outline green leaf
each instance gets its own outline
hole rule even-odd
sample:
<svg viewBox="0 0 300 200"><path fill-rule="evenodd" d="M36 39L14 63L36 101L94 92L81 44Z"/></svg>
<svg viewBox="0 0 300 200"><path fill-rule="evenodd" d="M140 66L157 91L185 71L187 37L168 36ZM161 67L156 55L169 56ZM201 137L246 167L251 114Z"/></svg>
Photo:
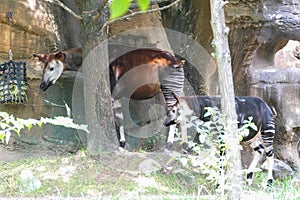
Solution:
<svg viewBox="0 0 300 200"><path fill-rule="evenodd" d="M4 142L5 134L4 132L0 132L0 138L1 142Z"/></svg>
<svg viewBox="0 0 300 200"><path fill-rule="evenodd" d="M148 8L150 4L150 0L137 0L137 2L139 6L142 11L146 11Z"/></svg>
<svg viewBox="0 0 300 200"><path fill-rule="evenodd" d="M44 122L39 122L36 124L40 127L42 127L43 123Z"/></svg>
<svg viewBox="0 0 300 200"><path fill-rule="evenodd" d="M120 17L126 13L128 9L131 2L131 0L113 0L111 4L110 5L110 20L116 19L116 18Z"/></svg>
<svg viewBox="0 0 300 200"><path fill-rule="evenodd" d="M254 131L257 131L258 130L256 125L253 123L251 123L250 126Z"/></svg>
<svg viewBox="0 0 300 200"><path fill-rule="evenodd" d="M188 159L183 157L184 158L180 158L179 160L183 166L187 166L189 160Z"/></svg>
<svg viewBox="0 0 300 200"><path fill-rule="evenodd" d="M32 128L33 124L28 124L27 129L28 127L29 132L31 128Z"/></svg>

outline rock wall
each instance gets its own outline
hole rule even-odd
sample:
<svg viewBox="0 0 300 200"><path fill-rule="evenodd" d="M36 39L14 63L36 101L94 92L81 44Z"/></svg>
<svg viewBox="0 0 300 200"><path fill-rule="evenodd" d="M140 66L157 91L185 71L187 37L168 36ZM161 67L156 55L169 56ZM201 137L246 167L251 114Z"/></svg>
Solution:
<svg viewBox="0 0 300 200"><path fill-rule="evenodd" d="M52 8L47 4L40 2L42 1L30 0L20 1L3 0L1 2L0 25L1 32L0 49L0 59L8 59L7 55L9 48L9 22L6 16L6 12L11 11L13 12L12 29L12 42L13 58L18 59L30 58L33 52L45 52L56 48L57 42L61 38L58 34L58 26L54 20L54 16L52 13Z"/></svg>
<svg viewBox="0 0 300 200"><path fill-rule="evenodd" d="M299 10L300 4L294 1L276 1L263 1L259 6L260 13L262 14L264 21L263 25L258 36L258 45L253 55L253 59L248 71L251 76L250 88L247 93L250 95L256 95L264 98L268 103L276 108L277 111L276 126L277 124L274 145L277 157L289 163L295 169L300 170L300 153L299 148L300 134L299 130L300 122L299 124L300 112L299 113L300 99L299 70L297 67L297 60L290 50L280 50L287 45L290 40L300 40L300 25L299 20L300 14Z"/></svg>

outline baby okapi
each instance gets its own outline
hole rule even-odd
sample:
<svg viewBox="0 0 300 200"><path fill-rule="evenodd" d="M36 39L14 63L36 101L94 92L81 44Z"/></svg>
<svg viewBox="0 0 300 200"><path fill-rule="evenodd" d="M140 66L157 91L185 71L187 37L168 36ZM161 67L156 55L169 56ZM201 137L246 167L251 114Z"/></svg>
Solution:
<svg viewBox="0 0 300 200"><path fill-rule="evenodd" d="M235 97L236 109L239 125L238 123L238 127L243 126L243 121L249 117L253 117L253 122L256 126L258 130L255 130L250 127L249 130L249 134L243 138L243 141L247 141L254 150L256 152L253 160L247 171L247 180L248 184L252 184L253 173L256 166L258 162L263 154L265 149L268 163L268 175L267 184L270 185L273 183L273 178L272 171L274 163L274 159L273 140L275 132L275 126L274 117L275 113L273 113L270 107L261 99L257 97L253 97L247 96L244 97L240 96ZM163 125L168 126L174 124L185 123L189 116L197 116L200 120L209 122L210 118L204 117L205 111L204 107L217 107L220 109L221 105L220 101L220 97L199 96L179 97L173 94L177 101L169 111L166 119ZM254 143L249 141L256 136L260 131L264 143L261 143L257 137ZM186 135L186 130L181 133Z"/></svg>

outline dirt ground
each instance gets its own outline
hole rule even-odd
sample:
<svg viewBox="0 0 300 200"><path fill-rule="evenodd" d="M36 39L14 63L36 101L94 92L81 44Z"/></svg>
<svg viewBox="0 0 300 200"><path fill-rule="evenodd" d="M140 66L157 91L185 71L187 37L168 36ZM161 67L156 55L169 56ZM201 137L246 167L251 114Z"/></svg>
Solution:
<svg viewBox="0 0 300 200"><path fill-rule="evenodd" d="M17 161L22 159L33 158L39 158L45 156L55 156L55 153L53 152L33 148L29 150L28 149L25 151L18 151L10 150L0 145L0 161L5 162L10 162Z"/></svg>

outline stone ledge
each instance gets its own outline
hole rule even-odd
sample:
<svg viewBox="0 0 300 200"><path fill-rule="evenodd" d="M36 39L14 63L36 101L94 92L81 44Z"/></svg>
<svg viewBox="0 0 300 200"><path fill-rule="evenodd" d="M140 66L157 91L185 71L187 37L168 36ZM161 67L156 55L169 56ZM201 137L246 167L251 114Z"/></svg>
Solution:
<svg viewBox="0 0 300 200"><path fill-rule="evenodd" d="M273 67L268 67L270 68L259 69L253 70L252 76L252 80L251 84L264 83L268 83L272 84L277 83L300 83L300 68L290 68L280 69Z"/></svg>

